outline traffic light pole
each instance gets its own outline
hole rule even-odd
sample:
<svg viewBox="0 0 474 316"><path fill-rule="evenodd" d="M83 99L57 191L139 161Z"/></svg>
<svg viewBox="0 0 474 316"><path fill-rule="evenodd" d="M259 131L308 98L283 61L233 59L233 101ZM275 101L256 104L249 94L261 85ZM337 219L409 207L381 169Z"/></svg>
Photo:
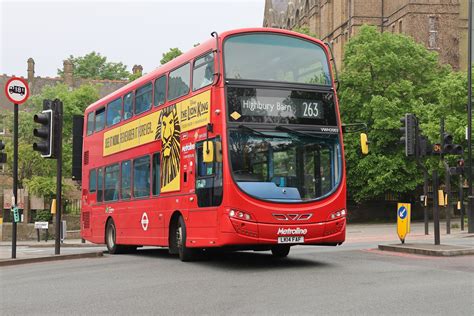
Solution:
<svg viewBox="0 0 474 316"><path fill-rule="evenodd" d="M18 202L17 198L18 184L18 105L16 102L14 105L14 110L13 143L13 190L14 204L12 207L16 206ZM12 259L16 259L17 230L17 224L14 218L12 221Z"/></svg>
<svg viewBox="0 0 474 316"><path fill-rule="evenodd" d="M439 212L438 185L438 172L437 170L433 170L433 211L434 231L434 235L435 245L440 245L440 230L439 216Z"/></svg>
<svg viewBox="0 0 474 316"><path fill-rule="evenodd" d="M61 227L62 199L62 136L63 114L63 106L62 102L56 99L57 100L53 101L55 120L56 125L54 139L55 137L54 148L56 152L57 166L56 193L56 201L55 232L55 254L58 255L60 254L60 233Z"/></svg>

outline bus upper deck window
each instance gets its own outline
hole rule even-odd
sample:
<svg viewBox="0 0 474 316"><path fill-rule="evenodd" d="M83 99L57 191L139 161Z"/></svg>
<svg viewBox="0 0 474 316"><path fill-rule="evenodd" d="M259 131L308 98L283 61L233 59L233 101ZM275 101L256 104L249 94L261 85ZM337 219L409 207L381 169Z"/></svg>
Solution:
<svg viewBox="0 0 474 316"><path fill-rule="evenodd" d="M153 84L149 83L144 86L141 87L136 90L135 103L135 114L139 114L144 112L150 109L151 105L152 97L152 85Z"/></svg>
<svg viewBox="0 0 474 316"><path fill-rule="evenodd" d="M189 93L190 79L190 64L188 63L176 69L169 74L168 91L168 100L172 100L180 97Z"/></svg>
<svg viewBox="0 0 474 316"><path fill-rule="evenodd" d="M103 130L105 126L105 107L102 108L96 111L95 120L95 132Z"/></svg>
<svg viewBox="0 0 474 316"><path fill-rule="evenodd" d="M133 115L133 92L129 92L131 93L126 94L124 98L124 107L123 120L126 120L132 117Z"/></svg>
<svg viewBox="0 0 474 316"><path fill-rule="evenodd" d="M122 100L123 99L119 98L107 104L107 117L106 122L107 120L107 126L111 126L116 124L120 122L121 121L122 111Z"/></svg>
<svg viewBox="0 0 474 316"><path fill-rule="evenodd" d="M194 64L193 73L193 92L199 89L209 85L213 82L214 74L214 62L213 53L210 53L196 60Z"/></svg>
<svg viewBox="0 0 474 316"><path fill-rule="evenodd" d="M166 76L161 76L160 78L156 79L155 84L154 101L154 105L157 106L165 103L166 89Z"/></svg>
<svg viewBox="0 0 474 316"><path fill-rule="evenodd" d="M90 112L87 116L87 135L91 135L94 131L94 121L95 117L94 116L94 112Z"/></svg>

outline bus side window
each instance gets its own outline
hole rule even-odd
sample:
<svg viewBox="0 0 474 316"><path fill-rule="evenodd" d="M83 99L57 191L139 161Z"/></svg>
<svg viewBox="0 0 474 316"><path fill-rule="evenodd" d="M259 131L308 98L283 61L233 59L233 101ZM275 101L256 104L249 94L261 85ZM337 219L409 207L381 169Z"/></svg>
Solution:
<svg viewBox="0 0 474 316"><path fill-rule="evenodd" d="M122 100L123 99L119 98L107 104L107 112L106 125L109 126L115 125L121 121L122 107Z"/></svg>
<svg viewBox="0 0 474 316"><path fill-rule="evenodd" d="M103 130L105 126L105 107L101 108L96 111L95 120L95 132Z"/></svg>
<svg viewBox="0 0 474 316"><path fill-rule="evenodd" d="M95 114L94 112L90 112L87 116L87 135L89 135L93 134L94 130L94 121L95 119L94 114Z"/></svg>
<svg viewBox="0 0 474 316"><path fill-rule="evenodd" d="M154 97L154 105L157 106L161 105L165 103L166 89L166 75L164 75L157 79L156 80L154 86L155 86Z"/></svg>
<svg viewBox="0 0 474 316"><path fill-rule="evenodd" d="M152 84L151 82L141 87L136 90L135 99L135 114L139 114L144 112L150 109L151 105L152 97Z"/></svg>
<svg viewBox="0 0 474 316"><path fill-rule="evenodd" d="M153 164L152 177L153 181L152 194L155 196L159 195L160 191L160 153L158 152L153 155Z"/></svg>
<svg viewBox="0 0 474 316"><path fill-rule="evenodd" d="M217 206L221 204L222 200L222 162L218 160L214 159L214 162L205 164L203 154L203 142L199 142L196 147L196 154L197 158L196 167L196 192L198 204L199 207ZM213 143L220 142L220 138L218 136Z"/></svg>
<svg viewBox="0 0 474 316"><path fill-rule="evenodd" d="M150 156L145 156L140 158L135 159L133 163L133 194L135 198L146 197L150 195Z"/></svg>
<svg viewBox="0 0 474 316"><path fill-rule="evenodd" d="M125 95L123 103L124 103L124 107L123 120L126 120L132 117L133 115L133 92L131 92Z"/></svg>
<svg viewBox="0 0 474 316"><path fill-rule="evenodd" d="M195 60L193 70L193 92L199 89L209 85L213 82L214 78L214 59L212 52L200 58Z"/></svg>
<svg viewBox="0 0 474 316"><path fill-rule="evenodd" d="M119 188L119 167L118 163L113 165L105 167L105 182L104 201L116 201L118 200Z"/></svg>
<svg viewBox="0 0 474 316"><path fill-rule="evenodd" d="M89 171L89 193L95 193L96 191L97 186L96 185L97 178L96 174L96 170L94 169Z"/></svg>
<svg viewBox="0 0 474 316"><path fill-rule="evenodd" d="M130 160L122 162L121 167L121 199L126 200L130 199L131 195L131 161Z"/></svg>
<svg viewBox="0 0 474 316"><path fill-rule="evenodd" d="M169 74L168 89L168 100L173 100L178 98L189 93L190 81L190 64L188 63L176 69Z"/></svg>
<svg viewBox="0 0 474 316"><path fill-rule="evenodd" d="M102 202L103 200L103 168L98 168L97 171L97 202Z"/></svg>

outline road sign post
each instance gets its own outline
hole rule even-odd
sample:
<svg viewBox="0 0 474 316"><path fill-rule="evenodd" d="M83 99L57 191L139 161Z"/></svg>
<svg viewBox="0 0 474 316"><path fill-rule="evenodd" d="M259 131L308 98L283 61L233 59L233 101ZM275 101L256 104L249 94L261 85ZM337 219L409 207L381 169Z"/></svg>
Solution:
<svg viewBox="0 0 474 316"><path fill-rule="evenodd" d="M23 103L28 99L29 95L29 88L28 84L25 79L14 77L7 81L5 88L5 93L7 97L14 105L14 113L13 136L13 152L14 150L13 159L13 195L14 203L12 203L12 207L16 207L18 199L17 200L18 182L18 106ZM11 256L13 260L16 258L17 230L17 223L14 219L12 222L12 252Z"/></svg>
<svg viewBox="0 0 474 316"><path fill-rule="evenodd" d="M405 239L408 234L410 231L411 206L411 204L409 203L398 203L397 206L397 233L403 245L404 242L405 244Z"/></svg>

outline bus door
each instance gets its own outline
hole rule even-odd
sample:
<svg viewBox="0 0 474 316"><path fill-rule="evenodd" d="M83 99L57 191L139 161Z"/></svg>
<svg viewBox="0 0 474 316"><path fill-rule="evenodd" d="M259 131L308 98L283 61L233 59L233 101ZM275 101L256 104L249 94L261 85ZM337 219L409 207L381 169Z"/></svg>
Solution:
<svg viewBox="0 0 474 316"><path fill-rule="evenodd" d="M196 225L211 233L217 234L216 228L218 215L217 210L222 201L223 193L223 180L222 176L223 172L222 159L222 147L220 137L217 137L212 140L203 141L196 144L196 156L195 187L198 209L196 212Z"/></svg>

